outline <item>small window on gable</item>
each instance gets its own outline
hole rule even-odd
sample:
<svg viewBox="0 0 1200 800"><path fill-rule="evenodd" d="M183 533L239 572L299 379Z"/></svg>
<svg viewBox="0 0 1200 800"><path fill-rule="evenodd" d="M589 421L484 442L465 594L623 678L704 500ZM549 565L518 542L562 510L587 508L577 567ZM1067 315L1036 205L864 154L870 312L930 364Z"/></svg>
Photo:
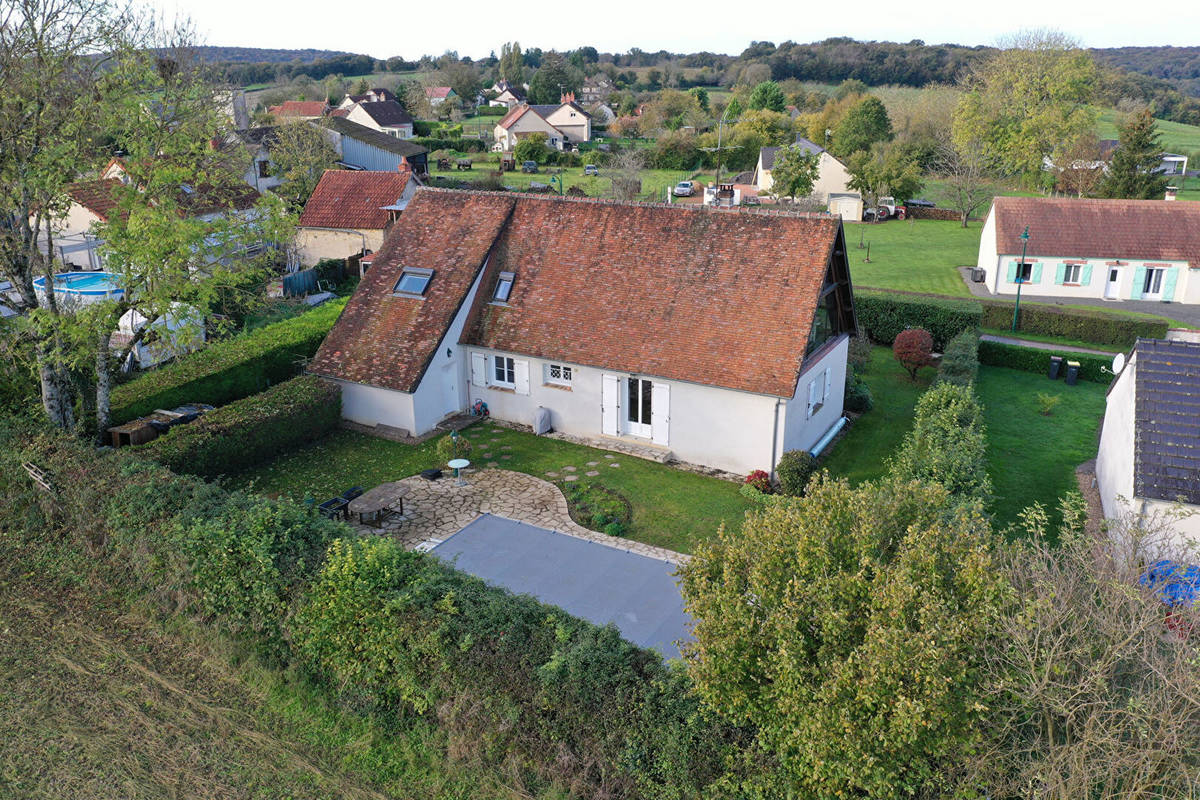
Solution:
<svg viewBox="0 0 1200 800"><path fill-rule="evenodd" d="M493 299L497 302L504 303L508 301L511 291L515 276L513 272L501 272L496 285Z"/></svg>
<svg viewBox="0 0 1200 800"><path fill-rule="evenodd" d="M433 271L428 269L405 268L402 273L394 288L394 293L413 296L423 296L431 280Z"/></svg>

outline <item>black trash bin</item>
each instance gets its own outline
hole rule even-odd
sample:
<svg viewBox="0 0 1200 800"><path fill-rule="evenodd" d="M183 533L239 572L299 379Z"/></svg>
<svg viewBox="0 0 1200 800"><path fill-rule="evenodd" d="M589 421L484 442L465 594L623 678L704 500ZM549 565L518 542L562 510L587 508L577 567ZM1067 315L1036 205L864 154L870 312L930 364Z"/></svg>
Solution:
<svg viewBox="0 0 1200 800"><path fill-rule="evenodd" d="M1059 377L1063 361L1063 357L1057 356L1051 356L1050 359L1048 374L1049 379L1054 380Z"/></svg>
<svg viewBox="0 0 1200 800"><path fill-rule="evenodd" d="M1068 385L1076 385L1078 377L1078 373L1080 368L1080 363L1075 361L1068 361L1065 382Z"/></svg>

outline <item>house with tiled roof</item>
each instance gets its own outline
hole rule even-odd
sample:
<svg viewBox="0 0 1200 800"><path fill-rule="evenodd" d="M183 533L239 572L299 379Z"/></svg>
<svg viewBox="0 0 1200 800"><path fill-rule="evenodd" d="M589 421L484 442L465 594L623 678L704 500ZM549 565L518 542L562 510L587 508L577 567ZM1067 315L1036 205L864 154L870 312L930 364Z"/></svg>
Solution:
<svg viewBox="0 0 1200 800"><path fill-rule="evenodd" d="M318 119L328 113L329 107L325 101L302 101L288 100L279 105L270 107L267 111L278 119Z"/></svg>
<svg viewBox="0 0 1200 800"><path fill-rule="evenodd" d="M414 129L413 119L403 107L394 100L384 100L382 101L361 102L348 107L345 118L351 121L400 139L412 138Z"/></svg>
<svg viewBox="0 0 1200 800"><path fill-rule="evenodd" d="M431 106L435 107L445 102L456 98L457 94L453 88L444 86L438 87L425 87L425 95Z"/></svg>
<svg viewBox="0 0 1200 800"><path fill-rule="evenodd" d="M298 260L304 266L312 266L324 259L339 259L379 250L389 229L411 200L418 184L410 169L387 172L346 170L328 170L323 174L298 221L296 245Z"/></svg>
<svg viewBox="0 0 1200 800"><path fill-rule="evenodd" d="M338 109L347 109L359 103L368 102L390 101L397 102L398 98L391 90L381 87L369 89L365 94L347 94L338 105Z"/></svg>
<svg viewBox="0 0 1200 800"><path fill-rule="evenodd" d="M498 107L503 107L511 109L516 106L526 102L525 91L520 87L515 86L507 81L502 80L493 85L492 90L497 96L487 102L489 106Z"/></svg>
<svg viewBox="0 0 1200 800"><path fill-rule="evenodd" d="M1096 467L1096 484L1106 518L1133 516L1147 521L1156 517L1169 523L1179 538L1174 544L1200 545L1200 462L1200 343L1185 340L1196 335L1195 331L1171 331L1166 340L1139 339L1108 390ZM1179 510L1190 516L1175 515Z"/></svg>
<svg viewBox="0 0 1200 800"><path fill-rule="evenodd" d="M420 435L482 400L497 419L533 426L545 423L558 432L607 445L634 445L647 454L741 473L773 469L783 451L813 448L842 418L848 338L857 329L841 221L830 216L746 211L422 188L393 227L371 267L310 365L310 371L340 383L344 418L381 431Z"/></svg>
<svg viewBox="0 0 1200 800"><path fill-rule="evenodd" d="M549 147L560 150L569 145L591 141L591 116L575 100L573 95L563 95L560 104L535 105L523 104L515 107L498 122L494 130L494 137L498 150L511 151L522 138L534 132L545 133Z"/></svg>
<svg viewBox="0 0 1200 800"><path fill-rule="evenodd" d="M1159 200L1112 200L1092 199L996 197L981 231L976 275L992 294L1015 295L1019 286L1025 295L1060 297L1195 303L1200 301L1200 203ZM1028 241L1021 237L1028 228Z"/></svg>
<svg viewBox="0 0 1200 800"><path fill-rule="evenodd" d="M829 206L829 211L837 214L847 221L861 221L863 212L861 195L849 188L851 177L845 164L822 147L798 135L792 146L817 157L819 171L810 196L822 204ZM771 193L774 187L773 170L775 161L783 147L761 147L758 161L755 168L753 181L760 193ZM830 200L837 200L832 206Z"/></svg>
<svg viewBox="0 0 1200 800"><path fill-rule="evenodd" d="M99 249L104 241L96 234L96 226L109 220L118 212L122 186L129 186L133 181L123 161L113 158L97 178L78 181L67 186L66 191L70 201L65 214L54 226L54 252L64 265L85 270L98 270L103 266ZM245 212L252 208L261 195L249 185L240 185L236 188L228 187L218 191L210 187L180 186L179 208L194 218L211 219L224 214ZM42 242L43 253L47 246Z"/></svg>

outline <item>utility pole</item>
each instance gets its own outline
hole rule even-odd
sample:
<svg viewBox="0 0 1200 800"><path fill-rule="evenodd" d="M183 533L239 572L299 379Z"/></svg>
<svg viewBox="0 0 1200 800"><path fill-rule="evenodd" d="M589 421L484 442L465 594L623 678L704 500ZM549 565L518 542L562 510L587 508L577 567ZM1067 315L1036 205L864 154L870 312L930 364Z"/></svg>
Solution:
<svg viewBox="0 0 1200 800"><path fill-rule="evenodd" d="M722 163L721 159L723 128L726 121L726 117L729 111L730 105L726 105L725 111L723 113L718 125L718 144L715 150L717 157L716 175L714 185L719 185ZM706 151L713 152L714 148L702 148Z"/></svg>

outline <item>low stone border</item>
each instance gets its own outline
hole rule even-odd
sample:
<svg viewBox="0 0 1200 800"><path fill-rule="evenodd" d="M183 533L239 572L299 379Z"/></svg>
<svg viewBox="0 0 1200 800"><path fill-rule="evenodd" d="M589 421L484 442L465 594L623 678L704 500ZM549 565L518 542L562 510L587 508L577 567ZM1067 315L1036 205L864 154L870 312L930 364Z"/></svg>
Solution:
<svg viewBox="0 0 1200 800"><path fill-rule="evenodd" d="M685 563L691 556L666 549L589 530L571 520L566 499L554 484L520 472L497 469L485 469L467 474L461 487L452 476L431 482L419 476L412 476L389 484L396 498L403 498L404 516L391 518L379 528L361 525L353 518L351 523L359 532L372 535L382 534L396 536L406 548L426 550L448 538L484 513L507 518L621 550L677 564Z"/></svg>

